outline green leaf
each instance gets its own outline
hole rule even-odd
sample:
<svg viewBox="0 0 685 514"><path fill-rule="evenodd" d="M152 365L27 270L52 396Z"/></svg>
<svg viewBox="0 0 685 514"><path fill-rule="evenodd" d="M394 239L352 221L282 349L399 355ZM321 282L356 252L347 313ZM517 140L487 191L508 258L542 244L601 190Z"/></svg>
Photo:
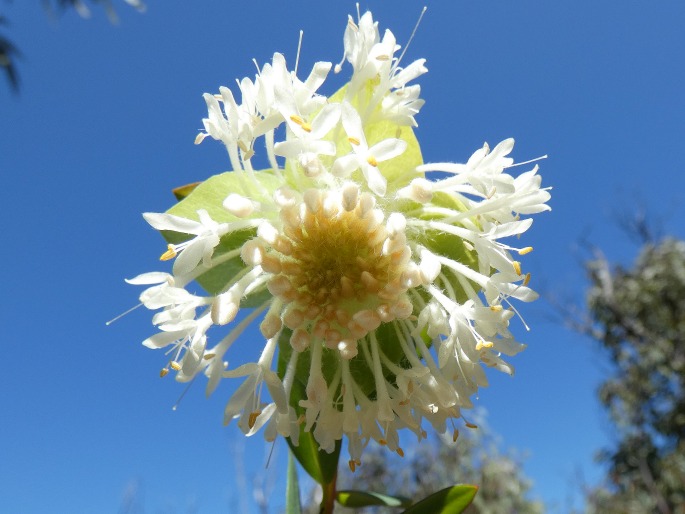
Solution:
<svg viewBox="0 0 685 514"><path fill-rule="evenodd" d="M412 128L408 126L400 126L388 119L364 124L364 132L369 148L384 139L393 138L404 140L408 146L402 154L388 161L379 163L378 167L381 172L388 182L388 196L399 189L407 185L414 178L423 177L424 173L416 172L416 167L423 164L423 160L419 143ZM338 156L343 155L353 150L344 132L334 130L325 138L335 142ZM328 103L342 103L345 97L347 86L344 86L328 98ZM360 170L356 170L351 177L353 181L363 184L365 181ZM377 85L372 78L367 85L369 94L373 94L373 88ZM357 101L351 98L353 106ZM377 110L374 114L379 114Z"/></svg>
<svg viewBox="0 0 685 514"><path fill-rule="evenodd" d="M295 462L291 453L289 453L288 460L286 491L286 514L301 514L302 511L300 501L300 493L296 467Z"/></svg>
<svg viewBox="0 0 685 514"><path fill-rule="evenodd" d="M304 431L304 424L300 424L300 429L298 445L296 447L288 437L287 441L293 455L308 474L317 482L322 485L329 484L336 478L341 445L341 441L337 441L334 451L330 454L320 449L312 433ZM309 372L309 351L307 350L298 356L297 369L291 390L289 401L298 415L304 414L304 410L299 404L300 400L306 400L306 382L302 382L302 378L307 379ZM278 376L283 378L293 350L289 342L291 334L290 330L284 329L279 340L278 363Z"/></svg>
<svg viewBox="0 0 685 514"><path fill-rule="evenodd" d="M416 167L424 163L419 144L411 127L405 126L399 126L392 122L385 120L371 124L366 128L365 133L369 147L385 139L394 138L404 140L407 144L406 150L400 155L392 159L378 164L379 169L388 182L388 192L395 191L407 185L414 178L423 177L424 174L416 171Z"/></svg>
<svg viewBox="0 0 685 514"><path fill-rule="evenodd" d="M250 181L233 172L228 172L213 176L200 184L184 186L178 189L192 188L181 201L169 209L167 213L193 220L198 220L197 211L204 208L217 223L238 221L238 219L221 206L225 198L232 192L248 196L257 201L273 193L280 183L270 170L255 172L256 181ZM217 294L223 291L231 279L245 270L245 265L238 254L232 258L213 267L197 277L196 281L210 294ZM256 229L251 229L232 232L224 236L214 251L213 260L218 261L227 253L240 248L243 243L256 235ZM246 297L241 303L241 307L255 307L261 305L269 294L267 290ZM161 233L169 243L178 244L193 237L187 234L165 231Z"/></svg>
<svg viewBox="0 0 685 514"><path fill-rule="evenodd" d="M265 200L272 195L275 189L281 185L280 180L273 174L272 170L268 169L254 172L254 181L250 180L236 172L225 172L211 177L198 185L181 201L167 211L170 214L194 220L198 219L197 213L198 209L204 209L208 212L212 219L220 223L234 221L238 219L227 211L222 205L225 198L231 193L236 193L250 198L257 201Z"/></svg>
<svg viewBox="0 0 685 514"><path fill-rule="evenodd" d="M471 504L479 488L473 485L456 485L441 490L425 498L403 512L403 514L457 514L461 513Z"/></svg>
<svg viewBox="0 0 685 514"><path fill-rule="evenodd" d="M193 192L192 191L202 182L194 182L196 183L187 184L176 188L171 191L179 202L188 196Z"/></svg>
<svg viewBox="0 0 685 514"><path fill-rule="evenodd" d="M379 493L347 490L342 490L337 492L336 499L342 506L353 508L372 506L405 507L411 504L411 500L403 497L395 497Z"/></svg>
<svg viewBox="0 0 685 514"><path fill-rule="evenodd" d="M322 485L328 484L335 480L337 472L338 463L341 447L341 440L336 441L335 449L331 454L319 449L318 444L311 432L305 432L301 426L300 431L298 446L294 446L290 438L287 441L292 453L312 479Z"/></svg>
<svg viewBox="0 0 685 514"><path fill-rule="evenodd" d="M314 437L312 432L304 432L304 425L300 425L300 431L298 445L293 445L292 440L287 437L287 441L292 453L308 474L317 482L322 485L332 483L336 478L341 446L341 440L336 441L335 449L332 453L328 453L320 449L318 444ZM304 412L302 408L294 403L306 397L304 386L298 381L294 381L291 393L291 403L298 413Z"/></svg>

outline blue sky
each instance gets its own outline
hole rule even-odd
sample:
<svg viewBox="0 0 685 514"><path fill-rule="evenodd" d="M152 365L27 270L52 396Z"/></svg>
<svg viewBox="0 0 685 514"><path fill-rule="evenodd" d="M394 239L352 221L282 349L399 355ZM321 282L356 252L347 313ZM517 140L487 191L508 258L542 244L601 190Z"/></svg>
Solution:
<svg viewBox="0 0 685 514"><path fill-rule="evenodd" d="M242 498L240 489L262 471L270 448L258 437L246 441L235 427L222 427L222 410L230 391L221 388L208 400L201 387L191 388L176 412L171 409L184 387L158 375L163 357L139 345L153 330L148 312L138 311L106 328L104 322L137 303L138 290L122 280L159 267L157 259L163 244L139 213L166 210L172 203L171 188L229 169L225 150L216 142L192 145L207 109L201 95L254 73L253 57L262 65L278 50L294 63L299 29L305 30L300 66L304 71L317 60L339 61L346 15L355 11L354 2L244 2L239 7L226 0L152 2L144 15L116 1L121 23L113 27L99 10L87 21L70 12L54 21L34 1L1 5L12 26L2 31L22 49L20 96L0 82L0 176L3 185L2 324L3 371L0 398L0 497L6 512L107 513L117 510L127 489L138 483L146 513L220 513L253 500ZM585 283L580 261L590 254L588 242L601 247L612 261L632 263L637 248L616 226L615 217L641 209L662 220L665 232L683 238L685 183L680 156L685 133L685 35L685 6L680 2L569 2L504 1L431 2L407 58L426 58L429 72L419 80L426 103L418 118L417 134L426 161L464 161L483 143L516 137L514 156L519 161L550 154L542 164L543 183L553 187L552 212L538 216L526 239L536 250L524 259L536 288L559 298L582 301ZM480 392L478 404L489 411L489 423L508 445L529 452L524 471L535 481L534 495L547 501L550 512L565 512L581 473L589 483L601 476L592 454L611 440L612 431L595 399L594 390L609 368L591 343L563 328L544 299L521 309L532 331L513 328L530 347L514 359L516 377L490 374L491 387ZM407 1L361 3L404 44L423 4ZM283 478L285 445L280 442L268 473L274 481Z"/></svg>

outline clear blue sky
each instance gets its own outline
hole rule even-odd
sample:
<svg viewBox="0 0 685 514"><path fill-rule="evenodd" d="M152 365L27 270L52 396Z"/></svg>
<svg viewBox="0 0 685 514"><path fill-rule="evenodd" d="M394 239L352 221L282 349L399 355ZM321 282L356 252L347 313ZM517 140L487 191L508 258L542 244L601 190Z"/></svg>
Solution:
<svg viewBox="0 0 685 514"><path fill-rule="evenodd" d="M153 2L144 15L115 0L121 23L111 27L101 10L85 21L72 12L52 22L35 1L0 4L13 26L2 31L21 48L21 94L15 97L0 80L0 175L3 187L2 305L0 309L2 361L0 400L0 500L4 513L115 513L130 485L139 483L146 513L236 512L243 478L235 462L245 465L247 488L262 469L269 448L259 436L246 442L235 427L222 428L222 408L231 391L220 388L209 401L200 387L191 389L176 412L171 407L184 387L158 375L163 356L139 345L153 330L148 312L138 311L107 328L103 322L137 303L138 290L122 280L160 267L157 258L163 243L141 218L141 211L163 211L174 202L169 190L229 168L225 150L215 141L192 145L207 109L201 95L254 73L253 57L261 64L279 50L294 64L299 29L305 29L301 70L318 60L339 61L346 15L355 11L354 2L247 2L189 1ZM581 302L585 285L580 260L589 255L586 241L601 247L612 260L631 263L637 250L614 223L617 214L644 208L663 222L666 232L685 238L685 180L680 156L685 135L685 4L678 2L518 1L451 2L432 1L407 58L426 58L429 71L420 81L426 104L420 114L418 135L426 161L463 161L483 143L515 136L517 161L550 154L542 164L543 183L553 186L552 212L538 216L526 238L536 249L524 260L538 290ZM532 332L513 327L530 348L514 359L516 377L491 374L491 387L481 392L479 403L489 411L489 422L507 444L529 452L524 471L535 481L534 494L548 502L549 512L565 512L580 471L590 483L600 475L592 454L611 439L611 431L595 399L595 390L608 368L591 344L550 319L552 310L543 300L521 308ZM423 4L406 1L361 3L404 44ZM281 441L269 472L277 480L283 479L285 446Z"/></svg>

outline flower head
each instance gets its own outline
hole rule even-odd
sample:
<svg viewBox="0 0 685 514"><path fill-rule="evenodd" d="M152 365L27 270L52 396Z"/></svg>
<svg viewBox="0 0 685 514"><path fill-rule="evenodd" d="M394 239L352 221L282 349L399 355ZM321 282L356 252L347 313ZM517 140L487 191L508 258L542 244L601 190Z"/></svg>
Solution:
<svg viewBox="0 0 685 514"><path fill-rule="evenodd" d="M513 177L512 139L478 149L465 163L424 164L412 127L421 106L420 86L406 84L426 72L423 58L402 68L395 53L399 48L390 30L381 39L370 12L355 23L350 17L344 36L345 59L353 66L350 83L328 98L317 93L333 65L318 62L305 82L300 81L278 53L254 80L240 80L241 103L226 87L217 95L205 95L209 114L197 143L208 136L225 143L234 170L208 179L166 214L145 214L145 219L168 238L169 246L162 259L176 259L171 273L143 274L130 282L150 286L140 297L146 308L161 309L152 319L161 332L144 341L151 348L171 347L168 365L183 382L203 373L208 377L208 395L224 379L242 377L243 381L226 405L225 422L238 417L238 426L249 436L263 426L266 439L287 436L296 444L301 431L311 432L322 449L332 452L338 440L347 437L351 468L359 464L363 448L372 439L401 454L400 429L407 429L424 439L426 423L443 433L449 420L460 417L478 388L488 384L483 365L513 374L513 367L503 358L523 350L508 328L515 311L511 300L531 301L537 298L515 254L524 255L532 249L503 242L526 231L533 221L522 216L548 210L549 192L543 188L536 168ZM229 365L229 349L252 323L258 324L263 346L258 362ZM264 138L269 169L254 171L252 164L256 139ZM208 295L196 296L184 288L195 279Z"/></svg>

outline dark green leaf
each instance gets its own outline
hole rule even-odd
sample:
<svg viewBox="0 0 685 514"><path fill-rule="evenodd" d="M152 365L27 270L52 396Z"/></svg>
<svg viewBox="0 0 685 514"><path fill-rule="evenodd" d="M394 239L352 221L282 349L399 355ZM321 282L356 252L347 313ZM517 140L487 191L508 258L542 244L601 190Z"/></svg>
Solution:
<svg viewBox="0 0 685 514"><path fill-rule="evenodd" d="M296 447L288 437L287 441L292 453L307 473L317 482L323 485L332 482L336 477L341 445L341 441L337 441L334 451L330 454L321 450L312 433L304 431L304 424L300 425L299 443ZM299 355L296 376L291 389L290 403L299 415L304 414L304 409L300 407L299 402L306 399L306 385L298 377L308 377L309 352L307 351ZM291 331L284 330L279 340L278 375L283 379L292 352L292 348L289 342Z"/></svg>
<svg viewBox="0 0 685 514"><path fill-rule="evenodd" d="M403 497L395 497L378 493L347 490L337 491L336 499L340 504L346 507L357 508L359 507L372 506L405 507L411 504L411 500Z"/></svg>
<svg viewBox="0 0 685 514"><path fill-rule="evenodd" d="M473 485L456 485L439 491L431 495L420 501L413 506L404 511L404 514L457 514L461 513L470 505L478 490L478 487Z"/></svg>
<svg viewBox="0 0 685 514"><path fill-rule="evenodd" d="M286 514L301 514L300 493L296 467L292 454L289 453L288 460L288 464L286 488Z"/></svg>
<svg viewBox="0 0 685 514"><path fill-rule="evenodd" d="M299 444L295 447L289 437L287 440L292 453L308 474L317 482L322 485L331 483L336 477L341 445L341 440L336 441L335 449L332 453L328 453L320 449L318 444L311 432L304 432L304 425L300 425ZM296 380L292 386L291 403L295 407L294 401L298 401L305 398L305 394L304 387ZM299 405L295 408L299 412L304 410Z"/></svg>

